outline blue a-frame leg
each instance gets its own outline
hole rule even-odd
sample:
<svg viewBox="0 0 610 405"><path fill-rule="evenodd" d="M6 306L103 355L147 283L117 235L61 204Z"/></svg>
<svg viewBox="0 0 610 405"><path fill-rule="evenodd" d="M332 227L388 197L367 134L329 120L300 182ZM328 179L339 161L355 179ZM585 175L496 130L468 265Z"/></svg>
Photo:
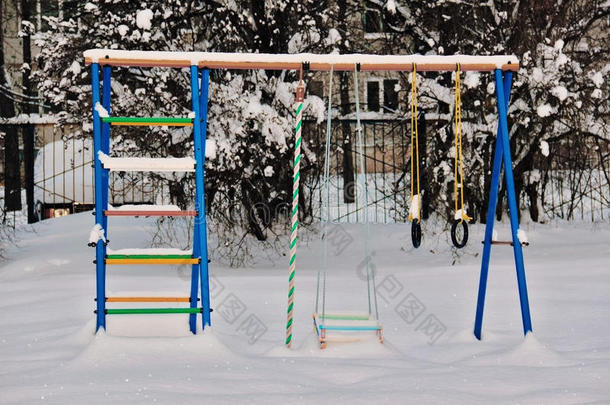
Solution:
<svg viewBox="0 0 610 405"><path fill-rule="evenodd" d="M197 307L197 293L199 280L201 287L202 319L202 326L211 325L210 316L209 278L208 269L207 232L205 196L204 182L205 154L205 147L207 131L209 69L202 69L201 74L201 88L199 83L200 79L200 72L197 66L191 66L191 79L192 105L195 118L193 123L194 141L194 152L196 163L196 209L198 213L195 219L194 230L193 257L201 257L200 263L192 266L191 293L191 307ZM196 317L192 314L189 320L191 333L196 333Z"/></svg>
<svg viewBox="0 0 610 405"><path fill-rule="evenodd" d="M93 121L94 149L95 185L95 216L96 224L100 224L105 232L106 228L103 212L105 208L104 204L107 202L107 187L104 188L104 178L102 165L97 153L103 150L104 143L103 139L104 137L101 120L98 112L95 107L100 101L99 63L91 63L92 91ZM106 247L104 242L98 239L96 243L96 331L101 328L105 329L106 325L105 308L105 271L106 273L105 263ZM110 72L106 73L106 69L104 69L104 82L110 79ZM104 96L111 86L104 86ZM109 104L109 97L104 97L104 104ZM109 128L107 133L109 137Z"/></svg>
<svg viewBox="0 0 610 405"><path fill-rule="evenodd" d="M111 115L111 71L112 67L106 64L103 68L102 105L109 115ZM110 123L102 123L101 126L102 131L101 146L101 151L105 154L109 155L110 145ZM108 209L108 192L109 170L103 168L102 173L102 195L103 197L102 206L103 211ZM108 239L107 216L102 215L102 226Z"/></svg>
<svg viewBox="0 0 610 405"><path fill-rule="evenodd" d="M513 247L524 334L532 331L528 296L525 275L522 247L517 235L519 228L517 200L515 190L510 147L507 114L512 78L512 72L503 73L501 69L495 69L496 92L498 108L499 122L496 141L489 201L480 276L475 322L474 333L477 339L481 339L482 322L488 274L496 207L499 189L499 183L502 166L504 168L504 176L506 183Z"/></svg>

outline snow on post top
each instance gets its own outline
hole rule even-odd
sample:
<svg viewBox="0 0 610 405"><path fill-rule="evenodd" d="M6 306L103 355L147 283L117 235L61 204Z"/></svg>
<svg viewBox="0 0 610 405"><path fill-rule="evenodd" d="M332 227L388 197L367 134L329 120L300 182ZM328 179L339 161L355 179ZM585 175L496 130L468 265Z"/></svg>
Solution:
<svg viewBox="0 0 610 405"><path fill-rule="evenodd" d="M103 65L126 66L141 66L148 67L155 66L180 68L195 65L201 67L225 69L254 69L299 70L304 62L309 62L310 70L327 71L333 66L334 71L353 70L355 65L359 62L363 71L412 71L414 63L418 71L454 71L459 63L462 71L492 71L496 69L515 71L519 70L519 61L515 55L476 56L470 55L407 55L337 54L314 54L308 53L288 54L228 53L202 52L138 51L133 51L102 49L91 49L84 52L85 64L98 63Z"/></svg>

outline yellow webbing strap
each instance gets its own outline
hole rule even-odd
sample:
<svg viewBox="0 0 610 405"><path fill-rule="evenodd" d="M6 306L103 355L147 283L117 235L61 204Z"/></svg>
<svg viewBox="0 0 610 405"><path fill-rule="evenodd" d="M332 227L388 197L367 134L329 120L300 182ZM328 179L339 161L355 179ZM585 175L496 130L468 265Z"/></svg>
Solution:
<svg viewBox="0 0 610 405"><path fill-rule="evenodd" d="M454 174L454 190L455 212L458 213L458 164L459 166L459 181L461 212L460 224L463 220L469 221L471 218L466 213L464 209L463 177L463 166L462 143L462 131L461 108L461 83L460 76L461 72L460 65L458 62L457 66L455 86L455 151Z"/></svg>
<svg viewBox="0 0 610 405"><path fill-rule="evenodd" d="M413 203L414 191L413 177L414 167L414 159L416 162L416 174L417 194L418 214L417 216L418 224L421 220L421 203L420 186L419 163L419 145L418 138L417 115L417 88L416 65L414 62L412 72L411 99L411 162L410 177L411 181L410 190L411 203ZM409 220L412 221L414 216L410 212L409 216ZM414 144L415 146L415 160L414 157Z"/></svg>

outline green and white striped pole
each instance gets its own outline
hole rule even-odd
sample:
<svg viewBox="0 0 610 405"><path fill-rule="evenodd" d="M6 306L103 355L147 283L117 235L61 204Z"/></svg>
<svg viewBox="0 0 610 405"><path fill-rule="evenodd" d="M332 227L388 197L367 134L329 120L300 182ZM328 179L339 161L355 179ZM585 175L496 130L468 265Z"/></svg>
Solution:
<svg viewBox="0 0 610 405"><path fill-rule="evenodd" d="M292 200L291 223L290 250L289 273L289 287L288 296L287 319L285 344L290 349L292 340L292 331L294 315L294 300L295 284L296 262L296 255L298 235L298 229L299 211L298 207L301 147L302 113L305 89L302 77L302 71L301 69L299 83L296 93L296 101L297 105L296 114L295 139L294 159L293 180L293 191Z"/></svg>

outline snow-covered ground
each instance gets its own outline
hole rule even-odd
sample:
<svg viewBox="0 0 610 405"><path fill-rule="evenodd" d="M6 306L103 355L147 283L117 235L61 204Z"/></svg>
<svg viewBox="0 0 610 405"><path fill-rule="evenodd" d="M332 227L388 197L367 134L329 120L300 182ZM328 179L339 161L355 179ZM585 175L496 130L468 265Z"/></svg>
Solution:
<svg viewBox="0 0 610 405"><path fill-rule="evenodd" d="M316 279L322 248L315 235L304 235L297 259L295 340L293 350L283 348L287 287L287 257L280 257L274 264L261 259L250 268L231 269L212 262L212 329L196 336L189 335L186 315L108 316L108 331L94 336L94 251L85 244L94 219L89 212L42 222L19 232L19 246L7 247L7 260L0 264L0 404L54 403L59 404L130 403L369 403L607 403L610 399L610 230L607 223L526 225L531 245L524 250L534 334L523 340L511 247L493 246L482 342L472 337L483 227L472 225L470 243L461 257L452 254L447 235L431 236L424 230L424 245L416 251L410 247L409 224L372 225L372 265L376 271L380 319L384 325L385 345L370 337L355 343L330 343L325 351L318 349L311 325ZM342 225L330 238L327 310L366 310L366 291L363 276L363 240L360 226ZM131 293L184 295L189 291L189 268L115 266L108 269L108 296ZM146 248L154 223L148 219L110 218L111 248ZM499 225L500 240L508 234L508 226Z"/></svg>

